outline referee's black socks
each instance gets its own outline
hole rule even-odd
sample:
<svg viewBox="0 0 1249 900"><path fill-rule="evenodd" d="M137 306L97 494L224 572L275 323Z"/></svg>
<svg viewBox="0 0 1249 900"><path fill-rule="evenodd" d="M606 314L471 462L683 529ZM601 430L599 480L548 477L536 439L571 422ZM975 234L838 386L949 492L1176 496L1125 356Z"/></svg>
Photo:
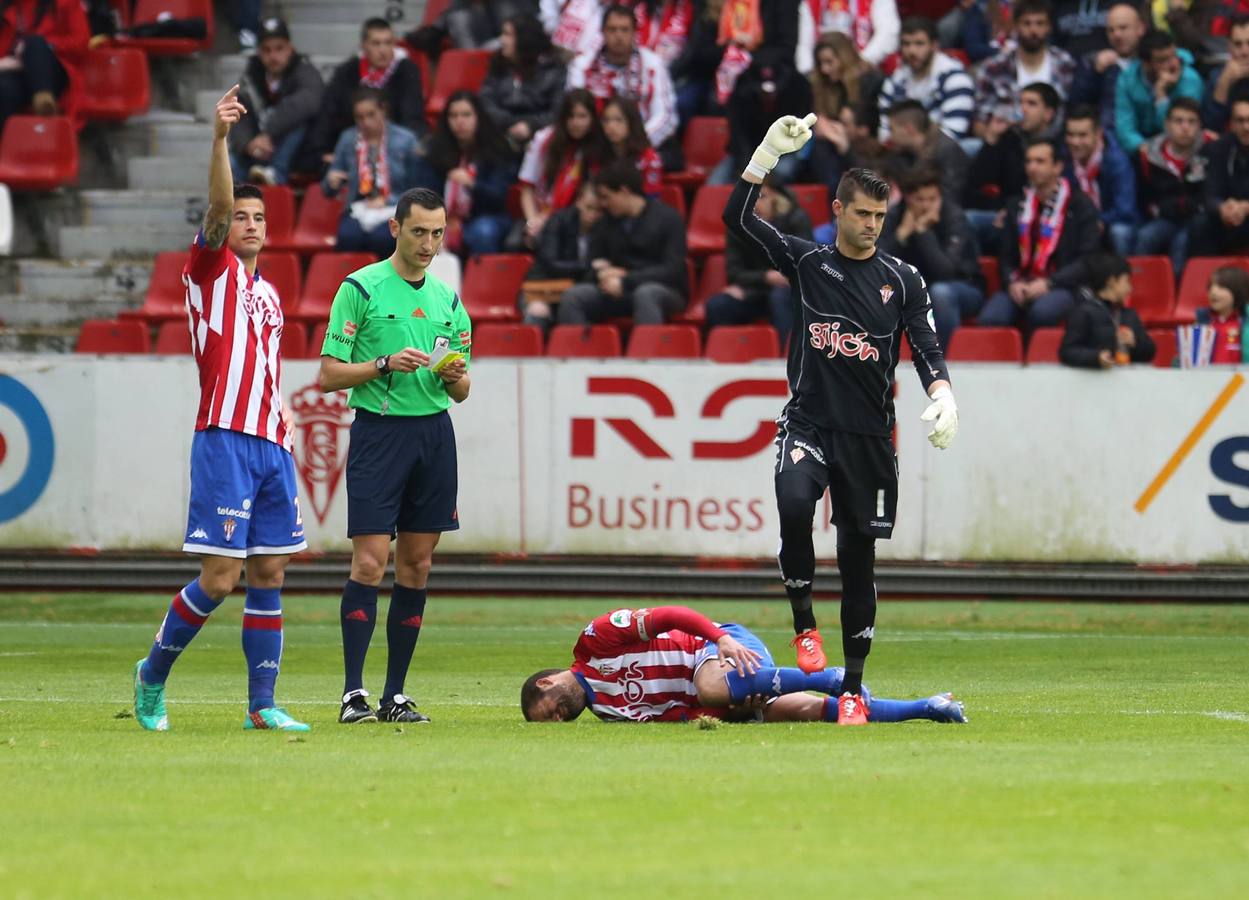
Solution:
<svg viewBox="0 0 1249 900"><path fill-rule="evenodd" d="M870 537L838 530L837 561L842 583L841 621L843 649L846 669L842 689L843 693L860 694L865 660L871 650L877 601L874 579L875 540Z"/></svg>
<svg viewBox="0 0 1249 900"><path fill-rule="evenodd" d="M340 608L340 621L342 636L345 676L344 694L363 689L363 672L365 660L375 625L377 610L378 588L348 579L344 587Z"/></svg>
<svg viewBox="0 0 1249 900"><path fill-rule="evenodd" d="M404 684L419 635L426 603L426 589L405 586L396 582L393 587L387 621L387 632L388 653L386 682L382 697L383 702L390 702L395 695L404 693Z"/></svg>

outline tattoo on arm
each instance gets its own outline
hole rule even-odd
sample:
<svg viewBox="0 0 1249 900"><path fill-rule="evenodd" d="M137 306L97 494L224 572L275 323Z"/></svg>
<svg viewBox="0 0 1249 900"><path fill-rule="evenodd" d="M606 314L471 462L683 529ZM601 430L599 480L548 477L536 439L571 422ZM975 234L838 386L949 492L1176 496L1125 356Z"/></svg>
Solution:
<svg viewBox="0 0 1249 900"><path fill-rule="evenodd" d="M225 243L230 230L230 222L229 213L223 216L210 208L205 214L202 229L206 246L211 249L220 249Z"/></svg>

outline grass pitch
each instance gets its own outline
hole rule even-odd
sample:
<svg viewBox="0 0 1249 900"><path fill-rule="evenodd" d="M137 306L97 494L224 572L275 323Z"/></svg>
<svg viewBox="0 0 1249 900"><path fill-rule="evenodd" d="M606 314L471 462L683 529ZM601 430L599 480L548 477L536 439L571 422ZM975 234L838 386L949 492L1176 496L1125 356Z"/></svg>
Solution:
<svg viewBox="0 0 1249 900"><path fill-rule="evenodd" d="M336 725L341 669L336 598L287 597L287 641L278 699L314 729L303 737L242 731L245 693L237 598L219 610L179 663L169 683L170 734L143 733L129 717L131 666L147 650L167 597L6 595L0 606L0 895L22 897L694 897L1233 897L1249 885L1249 607L883 602L867 680L880 696L914 697L950 688L967 701L970 726L920 722L845 730L822 724L748 726L604 725L586 714L576 724L526 725L516 707L521 680L539 667L566 664L579 627L609 607L642 602L433 599L409 684L432 726ZM769 642L780 664L789 664L786 603L696 603L716 619L746 623ZM384 629L379 621L367 686L381 690ZM835 606L818 604L821 621L836 623Z"/></svg>

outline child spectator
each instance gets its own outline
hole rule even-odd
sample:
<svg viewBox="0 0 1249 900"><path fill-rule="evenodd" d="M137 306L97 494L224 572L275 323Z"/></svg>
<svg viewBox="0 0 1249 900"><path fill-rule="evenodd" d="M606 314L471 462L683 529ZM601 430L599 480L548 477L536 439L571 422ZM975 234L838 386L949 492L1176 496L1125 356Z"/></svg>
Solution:
<svg viewBox="0 0 1249 900"><path fill-rule="evenodd" d="M1196 324L1212 327L1215 337L1210 359L1212 364L1238 364L1249 362L1249 343L1244 340L1246 308L1249 303L1249 273L1237 267L1230 266L1218 268L1212 275L1207 291L1208 307L1197 310Z"/></svg>
<svg viewBox="0 0 1249 900"><path fill-rule="evenodd" d="M1135 310L1123 305L1132 292L1131 269L1125 258L1100 252L1085 260L1086 283L1077 290L1078 300L1070 315L1059 353L1060 361L1067 366L1105 369L1134 362L1145 363L1152 361L1156 348Z"/></svg>
<svg viewBox="0 0 1249 900"><path fill-rule="evenodd" d="M600 122L606 142L607 152L605 162L617 159L627 159L635 164L642 175L643 187L647 196L657 197L662 186L663 168L660 158L648 139L637 105L627 98L614 97L605 103L600 114Z"/></svg>

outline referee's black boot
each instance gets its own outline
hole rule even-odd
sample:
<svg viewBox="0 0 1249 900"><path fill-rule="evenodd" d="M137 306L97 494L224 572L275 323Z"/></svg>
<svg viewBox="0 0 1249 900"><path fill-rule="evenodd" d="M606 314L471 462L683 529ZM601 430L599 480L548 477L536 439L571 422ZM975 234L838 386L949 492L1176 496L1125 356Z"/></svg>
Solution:
<svg viewBox="0 0 1249 900"><path fill-rule="evenodd" d="M366 700L367 692L363 690L357 690L344 695L339 718L339 722L343 724L351 724L363 722L378 722L378 714L370 708Z"/></svg>
<svg viewBox="0 0 1249 900"><path fill-rule="evenodd" d="M431 722L430 718L418 711L412 699L402 694L396 694L391 698L382 700L377 713L377 720L384 722L407 723L419 724Z"/></svg>

